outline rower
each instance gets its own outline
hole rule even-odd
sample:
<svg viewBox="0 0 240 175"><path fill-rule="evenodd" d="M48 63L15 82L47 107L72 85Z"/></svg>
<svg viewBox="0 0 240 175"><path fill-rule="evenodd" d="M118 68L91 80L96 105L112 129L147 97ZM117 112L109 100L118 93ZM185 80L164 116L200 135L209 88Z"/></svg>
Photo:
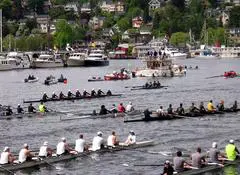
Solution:
<svg viewBox="0 0 240 175"><path fill-rule="evenodd" d="M153 87L157 87L157 84L155 80L153 83Z"/></svg>
<svg viewBox="0 0 240 175"><path fill-rule="evenodd" d="M91 96L93 97L97 95L94 88L93 88L91 92Z"/></svg>
<svg viewBox="0 0 240 175"><path fill-rule="evenodd" d="M207 106L207 110L210 112L214 112L215 110L215 106L214 108L212 100L210 100Z"/></svg>
<svg viewBox="0 0 240 175"><path fill-rule="evenodd" d="M109 89L106 94L107 96L111 96L112 94L112 93Z"/></svg>
<svg viewBox="0 0 240 175"><path fill-rule="evenodd" d="M204 103L202 102L200 102L199 108L199 112L204 114L205 112L206 114L206 108L205 110Z"/></svg>
<svg viewBox="0 0 240 175"><path fill-rule="evenodd" d="M13 112L10 106L8 106L6 110L6 116L9 116L13 114Z"/></svg>
<svg viewBox="0 0 240 175"><path fill-rule="evenodd" d="M79 136L79 140L78 138L75 142L75 150L80 153L80 152L84 152L84 151L88 150L88 146L86 144L85 139L84 141L83 136L81 133Z"/></svg>
<svg viewBox="0 0 240 175"><path fill-rule="evenodd" d="M76 153L76 151L70 147L68 143L66 143L66 138L63 137L61 140L62 141L57 144L57 148L56 153L58 156L68 154Z"/></svg>
<svg viewBox="0 0 240 175"><path fill-rule="evenodd" d="M173 162L175 171L178 173L185 171L187 168L186 168L188 164L186 162L184 159L183 157L182 159L182 153L181 151L177 151L176 155L177 156L173 158Z"/></svg>
<svg viewBox="0 0 240 175"><path fill-rule="evenodd" d="M149 87L149 83L147 81L145 84L145 88L148 88Z"/></svg>
<svg viewBox="0 0 240 175"><path fill-rule="evenodd" d="M151 114L153 114L147 109L145 110L144 110L143 114L144 112L144 116L145 118L143 119L147 120L151 118Z"/></svg>
<svg viewBox="0 0 240 175"><path fill-rule="evenodd" d="M121 113L125 113L126 110L122 103L120 103L118 107L118 112Z"/></svg>
<svg viewBox="0 0 240 175"><path fill-rule="evenodd" d="M105 105L102 105L100 110L99 115L105 115L111 112L105 108Z"/></svg>
<svg viewBox="0 0 240 175"><path fill-rule="evenodd" d="M99 96L104 95L104 92L99 88L97 92L98 97Z"/></svg>
<svg viewBox="0 0 240 175"><path fill-rule="evenodd" d="M170 162L171 161L166 160L164 164L164 166L163 173L160 175L173 175L174 171L174 170Z"/></svg>
<svg viewBox="0 0 240 175"><path fill-rule="evenodd" d="M131 112L135 110L132 104L132 102L128 102L130 103L126 106L126 112Z"/></svg>
<svg viewBox="0 0 240 175"><path fill-rule="evenodd" d="M199 110L195 105L193 102L190 108L189 107L189 112L192 113L198 113L199 111Z"/></svg>
<svg viewBox="0 0 240 175"><path fill-rule="evenodd" d="M201 153L201 149L199 146L197 149L197 152L192 154L191 157L192 162L192 166L198 168L202 168L205 162L206 162L204 157Z"/></svg>
<svg viewBox="0 0 240 175"><path fill-rule="evenodd" d="M5 147L2 153L1 152L0 163L1 165L6 164L10 164L14 162L15 158L11 152L10 153L10 148L9 147Z"/></svg>
<svg viewBox="0 0 240 175"><path fill-rule="evenodd" d="M235 112L239 109L238 108L237 101L235 100L233 105L230 109Z"/></svg>
<svg viewBox="0 0 240 175"><path fill-rule="evenodd" d="M102 137L102 132L98 131L100 132L97 132L97 137L96 135L93 139L92 146L92 151L96 151L101 149L104 148L104 141Z"/></svg>
<svg viewBox="0 0 240 175"><path fill-rule="evenodd" d="M31 161L33 156L34 155L30 152L28 144L24 144L24 148L20 150L18 160L21 164L22 163L27 161Z"/></svg>
<svg viewBox="0 0 240 175"><path fill-rule="evenodd" d="M41 145L38 155L41 159L42 158L51 157L53 152L53 150L49 147L48 146L48 142L45 141L42 146Z"/></svg>
<svg viewBox="0 0 240 175"><path fill-rule="evenodd" d="M160 87L161 85L161 84L158 80L157 82L157 87Z"/></svg>
<svg viewBox="0 0 240 175"><path fill-rule="evenodd" d="M225 110L224 105L224 101L222 99L221 102L217 105L218 111L224 112L224 108Z"/></svg>
<svg viewBox="0 0 240 175"><path fill-rule="evenodd" d="M24 111L22 107L21 108L20 104L18 104L17 111L18 114L24 113Z"/></svg>
<svg viewBox="0 0 240 175"><path fill-rule="evenodd" d="M28 107L28 113L36 113L36 108L34 107L33 106L31 102L30 105Z"/></svg>
<svg viewBox="0 0 240 175"><path fill-rule="evenodd" d="M212 143L212 149L211 147L208 153L209 157L209 162L214 163L219 163L219 161L223 160L223 157L217 147L217 143L215 142Z"/></svg>
<svg viewBox="0 0 240 175"><path fill-rule="evenodd" d="M85 90L87 89L84 89L83 94L84 98L85 97L89 95L90 97L90 94Z"/></svg>
<svg viewBox="0 0 240 175"><path fill-rule="evenodd" d="M63 94L62 90L59 95L59 99L63 99L67 97Z"/></svg>
<svg viewBox="0 0 240 175"><path fill-rule="evenodd" d="M153 85L152 82L150 82L148 87L150 88L154 86Z"/></svg>
<svg viewBox="0 0 240 175"><path fill-rule="evenodd" d="M156 112L157 112L159 116L164 116L164 111L162 106L160 106L159 110L158 108Z"/></svg>
<svg viewBox="0 0 240 175"><path fill-rule="evenodd" d="M50 99L49 98L46 93L45 91L42 98L42 99L44 102L48 100L46 99Z"/></svg>
<svg viewBox="0 0 240 175"><path fill-rule="evenodd" d="M67 97L70 98L74 97L74 95L69 88L68 92Z"/></svg>
<svg viewBox="0 0 240 175"><path fill-rule="evenodd" d="M48 112L47 108L46 107L42 101L41 102L39 106L39 112L42 113Z"/></svg>
<svg viewBox="0 0 240 175"><path fill-rule="evenodd" d="M239 152L237 148L234 143L234 140L229 140L229 144L226 145L225 150L227 158L229 161L233 161L237 159L238 157Z"/></svg>
<svg viewBox="0 0 240 175"><path fill-rule="evenodd" d="M129 145L137 143L136 142L136 136L133 130L130 130L127 140L124 142Z"/></svg>
<svg viewBox="0 0 240 175"><path fill-rule="evenodd" d="M77 98L81 97L81 94L79 90L77 88L75 95L76 99Z"/></svg>
<svg viewBox="0 0 240 175"><path fill-rule="evenodd" d="M167 110L167 113L172 115L173 113L173 111L172 104L169 104L169 106Z"/></svg>
<svg viewBox="0 0 240 175"><path fill-rule="evenodd" d="M108 138L107 142L107 146L112 147L114 147L119 144L119 141L117 141L117 138L114 130L112 133Z"/></svg>
<svg viewBox="0 0 240 175"><path fill-rule="evenodd" d="M52 99L57 99L58 97L55 93L54 91L52 94Z"/></svg>
<svg viewBox="0 0 240 175"><path fill-rule="evenodd" d="M111 110L110 109L111 113L115 113L113 114L118 113L118 111L115 104L113 104Z"/></svg>
<svg viewBox="0 0 240 175"><path fill-rule="evenodd" d="M177 109L177 111L176 111L178 115L184 115L185 113L183 106L183 104L181 102L180 105Z"/></svg>

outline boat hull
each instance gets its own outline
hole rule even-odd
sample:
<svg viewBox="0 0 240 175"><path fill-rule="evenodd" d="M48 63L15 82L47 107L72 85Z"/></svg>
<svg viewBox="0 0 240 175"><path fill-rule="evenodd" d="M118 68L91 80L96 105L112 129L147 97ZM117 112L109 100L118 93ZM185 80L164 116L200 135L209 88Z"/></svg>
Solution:
<svg viewBox="0 0 240 175"><path fill-rule="evenodd" d="M34 68L51 68L64 67L64 64L61 62L51 62L47 61L49 62L43 61L33 61L31 67Z"/></svg>
<svg viewBox="0 0 240 175"><path fill-rule="evenodd" d="M68 59L67 64L68 67L75 67L84 66L85 64L85 60L83 59Z"/></svg>
<svg viewBox="0 0 240 175"><path fill-rule="evenodd" d="M85 66L89 67L94 66L108 66L109 64L109 60L85 60Z"/></svg>

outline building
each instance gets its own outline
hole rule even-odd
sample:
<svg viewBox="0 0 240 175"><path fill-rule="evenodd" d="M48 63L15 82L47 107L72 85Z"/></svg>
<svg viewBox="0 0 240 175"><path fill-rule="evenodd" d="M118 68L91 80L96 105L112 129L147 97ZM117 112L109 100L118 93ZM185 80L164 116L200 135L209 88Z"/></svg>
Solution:
<svg viewBox="0 0 240 175"><path fill-rule="evenodd" d="M98 17L94 16L91 20L90 18L89 25L89 27L94 30L96 30L102 28L105 18L106 17Z"/></svg>
<svg viewBox="0 0 240 175"><path fill-rule="evenodd" d="M101 4L100 5L100 9L101 7L102 11L105 11L111 13L121 13L125 11L125 7L124 2L123 0L119 0L114 2L111 0L103 0Z"/></svg>
<svg viewBox="0 0 240 175"><path fill-rule="evenodd" d="M73 3L68 3L64 6L64 10L67 11L73 11L74 13L74 14L78 15L79 13L78 3L75 3L71 2Z"/></svg>
<svg viewBox="0 0 240 175"><path fill-rule="evenodd" d="M229 16L226 12L222 12L221 16L220 17L221 23L222 21L223 26L227 25L229 21Z"/></svg>
<svg viewBox="0 0 240 175"><path fill-rule="evenodd" d="M81 7L80 9L81 13L90 13L91 12L90 3L88 2L89 3L84 3Z"/></svg>
<svg viewBox="0 0 240 175"><path fill-rule="evenodd" d="M144 22L142 17L139 16L132 19L132 27L135 28L139 28L143 25L143 21Z"/></svg>
<svg viewBox="0 0 240 175"><path fill-rule="evenodd" d="M152 0L148 3L149 5L149 12L151 11L155 11L154 10L161 7L161 1L159 0Z"/></svg>
<svg viewBox="0 0 240 175"><path fill-rule="evenodd" d="M39 28L41 33L47 33L48 31L50 17L47 15L39 15L36 17L37 25L38 23L38 28Z"/></svg>
<svg viewBox="0 0 240 175"><path fill-rule="evenodd" d="M230 28L227 32L229 36L229 38L235 42L236 43L240 44L240 28Z"/></svg>

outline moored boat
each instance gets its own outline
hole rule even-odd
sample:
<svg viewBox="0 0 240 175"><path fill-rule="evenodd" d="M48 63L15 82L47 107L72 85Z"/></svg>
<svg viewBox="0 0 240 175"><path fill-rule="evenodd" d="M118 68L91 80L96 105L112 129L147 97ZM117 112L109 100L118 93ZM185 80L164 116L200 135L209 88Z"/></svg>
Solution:
<svg viewBox="0 0 240 175"><path fill-rule="evenodd" d="M107 66L109 65L109 61L107 56L105 55L103 50L98 49L96 50L92 50L88 56L85 60L85 66Z"/></svg>
<svg viewBox="0 0 240 175"><path fill-rule="evenodd" d="M100 77L98 77L92 76L94 77L90 77L88 80L88 82L94 82L99 81L103 81L105 80Z"/></svg>
<svg viewBox="0 0 240 175"><path fill-rule="evenodd" d="M85 64L85 59L87 56L87 50L83 50L83 51L72 53L70 55L68 59L67 60L67 66L72 67L84 66Z"/></svg>
<svg viewBox="0 0 240 175"><path fill-rule="evenodd" d="M60 54L40 54L38 58L37 58L31 62L31 67L34 68L48 68L63 67L64 65L62 60Z"/></svg>

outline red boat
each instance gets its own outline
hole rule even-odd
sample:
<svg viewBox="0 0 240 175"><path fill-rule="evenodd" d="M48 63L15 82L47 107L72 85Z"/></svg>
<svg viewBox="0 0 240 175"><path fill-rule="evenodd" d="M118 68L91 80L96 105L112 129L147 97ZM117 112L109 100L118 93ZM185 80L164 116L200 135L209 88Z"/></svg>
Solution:
<svg viewBox="0 0 240 175"><path fill-rule="evenodd" d="M127 74L123 73L119 73L113 72L115 73L105 75L104 78L104 80L125 80L130 79L130 76Z"/></svg>
<svg viewBox="0 0 240 175"><path fill-rule="evenodd" d="M227 71L229 72L224 72L224 77L229 78L233 78L237 76L237 73L234 71Z"/></svg>

